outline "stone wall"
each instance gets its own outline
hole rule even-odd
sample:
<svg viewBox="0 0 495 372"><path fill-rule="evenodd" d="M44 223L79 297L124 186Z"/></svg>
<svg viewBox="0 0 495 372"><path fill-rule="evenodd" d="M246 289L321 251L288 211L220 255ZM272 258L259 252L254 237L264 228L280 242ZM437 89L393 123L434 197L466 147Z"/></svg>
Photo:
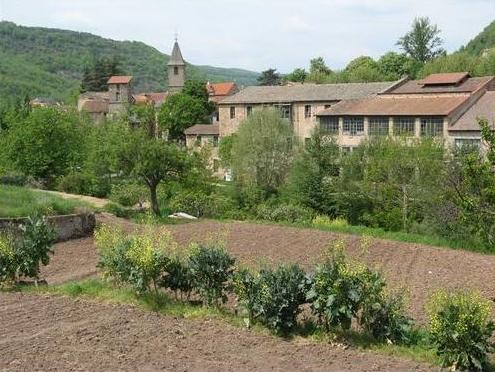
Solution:
<svg viewBox="0 0 495 372"><path fill-rule="evenodd" d="M57 242L84 237L92 235L96 224L96 219L93 213L87 214L77 214L53 216L48 217L48 220L53 227L56 233L56 240ZM0 231L8 229L14 226L18 226L26 221L26 218L0 218Z"/></svg>

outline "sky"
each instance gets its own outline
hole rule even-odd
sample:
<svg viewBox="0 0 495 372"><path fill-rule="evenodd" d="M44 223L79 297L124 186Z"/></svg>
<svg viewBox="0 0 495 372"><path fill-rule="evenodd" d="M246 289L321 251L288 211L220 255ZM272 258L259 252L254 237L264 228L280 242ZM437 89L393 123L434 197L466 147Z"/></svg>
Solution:
<svg viewBox="0 0 495 372"><path fill-rule="evenodd" d="M426 15L441 29L445 47L450 53L465 44L495 18L495 0L271 0L0 0L0 19L28 26L38 26L83 31L118 40L138 40L150 45L170 55L176 31L185 60L193 64L243 68L258 71L273 67L284 73L289 72L298 67L307 67L311 58L322 56L331 68L342 68L355 57L366 55L376 58L390 50L399 50L395 42L410 29L413 18Z"/></svg>

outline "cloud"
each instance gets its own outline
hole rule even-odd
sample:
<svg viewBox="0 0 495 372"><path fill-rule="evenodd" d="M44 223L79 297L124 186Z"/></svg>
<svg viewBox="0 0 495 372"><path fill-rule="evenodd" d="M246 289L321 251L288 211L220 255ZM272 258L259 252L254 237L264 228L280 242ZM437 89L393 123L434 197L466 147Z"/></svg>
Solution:
<svg viewBox="0 0 495 372"><path fill-rule="evenodd" d="M312 28L301 16L297 15L291 15L286 17L285 17L283 21L283 27L286 31L293 32L307 32L312 30Z"/></svg>

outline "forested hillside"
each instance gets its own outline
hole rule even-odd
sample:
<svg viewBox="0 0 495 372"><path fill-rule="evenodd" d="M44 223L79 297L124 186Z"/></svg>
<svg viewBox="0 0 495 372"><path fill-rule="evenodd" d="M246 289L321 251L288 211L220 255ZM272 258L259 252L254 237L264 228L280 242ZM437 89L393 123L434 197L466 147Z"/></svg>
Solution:
<svg viewBox="0 0 495 372"><path fill-rule="evenodd" d="M121 68L126 73L135 76L136 91L158 91L166 89L166 66L169 56L141 42L131 41L115 41L86 33L46 28L24 27L8 22L0 22L0 100L4 101L15 96L25 95L49 97L64 100L68 99L77 93L84 67L100 57L117 58L121 61ZM188 65L189 76L200 77L213 81L235 80L239 85L255 85L258 73L245 70Z"/></svg>
<svg viewBox="0 0 495 372"><path fill-rule="evenodd" d="M468 43L462 50L470 54L477 55L487 49L495 48L495 20L485 28L485 29Z"/></svg>

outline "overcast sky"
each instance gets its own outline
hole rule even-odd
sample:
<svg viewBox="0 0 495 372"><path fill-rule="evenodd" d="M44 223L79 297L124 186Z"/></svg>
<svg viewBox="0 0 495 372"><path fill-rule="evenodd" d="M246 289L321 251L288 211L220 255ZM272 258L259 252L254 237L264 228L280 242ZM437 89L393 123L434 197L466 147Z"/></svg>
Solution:
<svg viewBox="0 0 495 372"><path fill-rule="evenodd" d="M379 56L389 50L397 50L395 43L410 27L415 16L427 16L441 28L447 51L455 51L478 33L495 18L495 0L271 0L0 0L0 18L24 25L50 27L89 32L116 40L136 40L144 42L168 54L171 50L175 31L179 33L179 41L185 59L194 64L204 64L222 67L237 67L259 71L273 66L283 72L288 72L297 67L306 67L312 57L323 56L331 68L341 68L351 59L361 55Z"/></svg>

